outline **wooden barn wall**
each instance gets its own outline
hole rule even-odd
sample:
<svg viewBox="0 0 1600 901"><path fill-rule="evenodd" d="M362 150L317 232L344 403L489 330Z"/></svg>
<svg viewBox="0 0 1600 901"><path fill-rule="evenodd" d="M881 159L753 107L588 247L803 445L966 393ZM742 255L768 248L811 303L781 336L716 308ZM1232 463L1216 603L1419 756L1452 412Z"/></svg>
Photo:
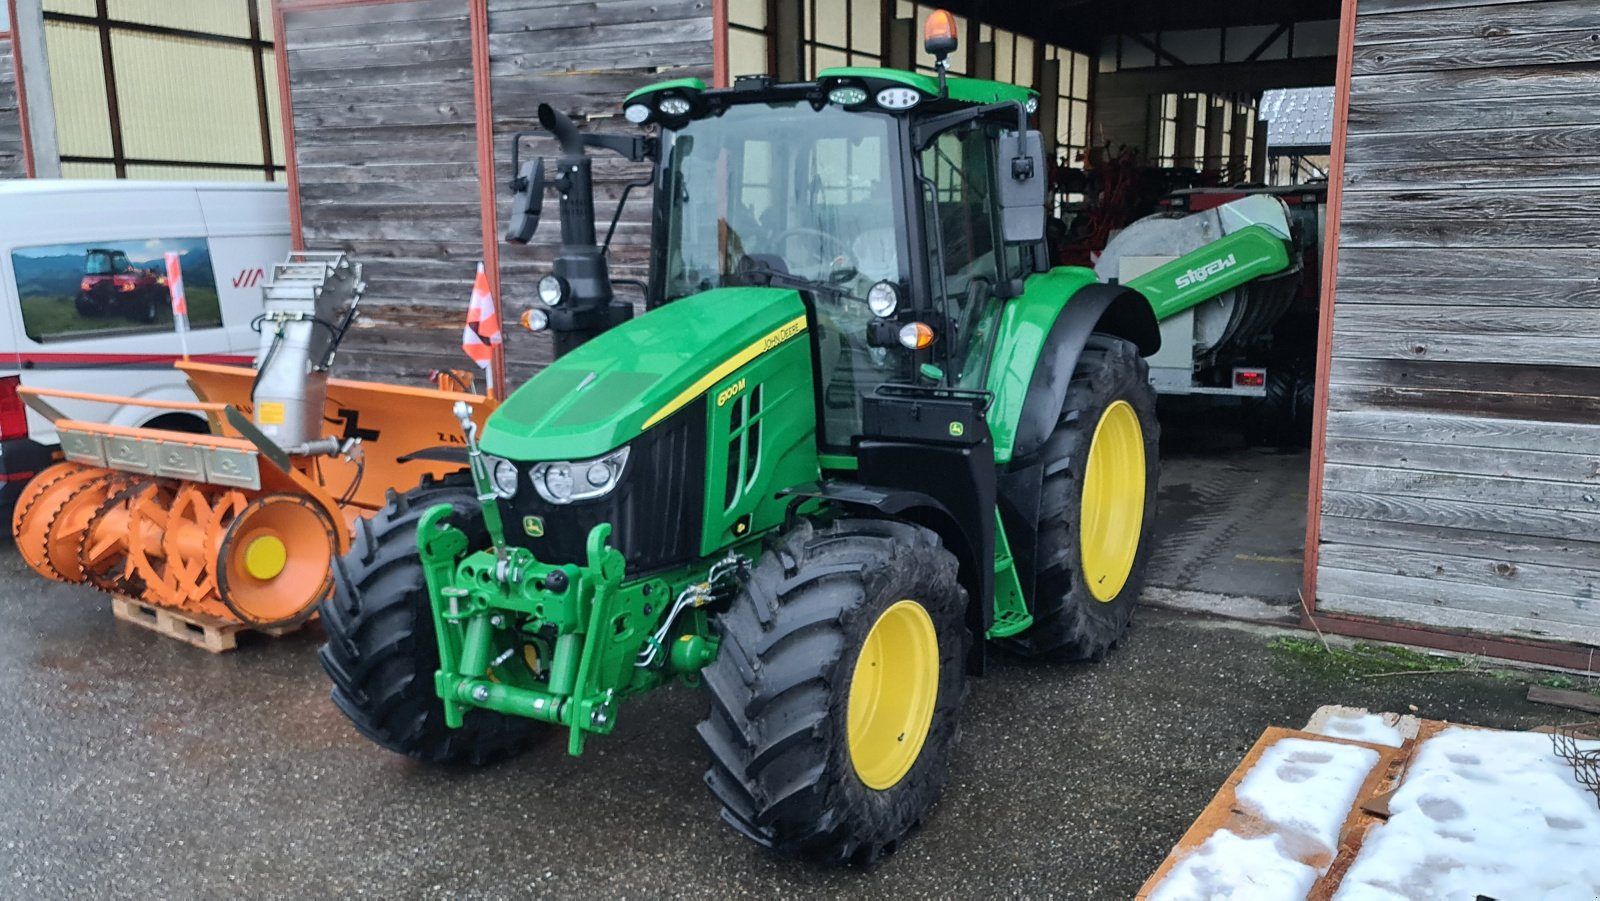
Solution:
<svg viewBox="0 0 1600 901"><path fill-rule="evenodd" d="M1600 12L1592 0L1360 0L1358 5L1332 354L1317 589L1317 612L1600 646L1600 226L1591 195L1600 188Z"/></svg>
<svg viewBox="0 0 1600 901"><path fill-rule="evenodd" d="M535 111L544 102L570 115L583 129L638 133L620 114L622 98L640 86L672 78L697 77L712 83L713 45L711 0L607 0L598 3L567 0L489 0L489 46L494 110L498 220L502 234L509 220L510 141L515 132L539 130ZM553 192L546 199L540 231L528 247L501 245L501 289L509 323L536 299L536 281L546 273L559 245L558 203ZM648 188L636 188L630 197L609 252L612 278L647 279L651 197ZM593 151L598 237L603 238L625 184L649 177L649 165L630 164L610 152ZM515 385L549 360L549 339L515 328L507 331L508 380ZM525 141L522 153L554 158L558 153L553 141L542 138ZM617 285L617 298L632 301L642 309L642 293L630 286Z"/></svg>
<svg viewBox="0 0 1600 901"><path fill-rule="evenodd" d="M21 114L19 106L11 41L10 37L0 37L0 178L25 177L26 171L23 143Z"/></svg>
<svg viewBox="0 0 1600 901"><path fill-rule="evenodd" d="M432 367L470 365L460 350L460 335L475 268L483 253L477 173L470 32L467 0L413 0L404 2L283 11L304 244L310 250L345 250L364 265L368 288L362 304L363 315L342 348L336 375L418 383Z"/></svg>

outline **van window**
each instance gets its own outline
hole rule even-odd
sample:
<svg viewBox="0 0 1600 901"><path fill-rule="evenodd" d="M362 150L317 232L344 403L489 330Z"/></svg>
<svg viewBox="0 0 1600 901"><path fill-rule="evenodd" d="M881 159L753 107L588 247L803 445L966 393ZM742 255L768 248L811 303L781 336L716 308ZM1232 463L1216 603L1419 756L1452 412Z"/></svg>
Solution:
<svg viewBox="0 0 1600 901"><path fill-rule="evenodd" d="M12 251L11 260L26 335L36 343L173 330L173 322L165 259L167 252L179 253L191 330L222 326L219 296L207 241L203 237L123 242L96 242L21 248Z"/></svg>

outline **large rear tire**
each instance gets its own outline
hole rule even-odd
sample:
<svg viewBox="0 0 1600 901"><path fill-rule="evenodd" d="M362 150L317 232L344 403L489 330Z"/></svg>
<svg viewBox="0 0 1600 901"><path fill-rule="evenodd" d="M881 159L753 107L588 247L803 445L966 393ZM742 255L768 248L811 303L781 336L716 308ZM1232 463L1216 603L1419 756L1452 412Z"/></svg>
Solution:
<svg viewBox="0 0 1600 901"><path fill-rule="evenodd" d="M1005 644L1022 655L1064 660L1100 659L1125 632L1131 622L1144 581L1149 555L1159 471L1159 429L1147 365L1132 342L1099 333L1092 335L1075 368L1058 425L1048 442L1040 510L1034 624Z"/></svg>
<svg viewBox="0 0 1600 901"><path fill-rule="evenodd" d="M461 729L448 728L433 680L440 661L429 597L416 539L418 521L430 507L446 502L455 509L447 522L467 533L471 548L488 544L470 477L464 473L426 481L402 495L390 494L387 505L369 518L357 522L351 551L334 564L334 592L319 606L327 640L319 652L321 664L334 683L331 699L363 735L385 748L426 763L484 765L509 757L522 749L539 724L479 709L468 710Z"/></svg>
<svg viewBox="0 0 1600 901"><path fill-rule="evenodd" d="M970 634L963 622L968 596L957 580L957 561L931 530L883 520L843 520L819 529L804 522L763 554L743 592L719 621L722 643L717 659L702 672L712 706L699 731L712 756L705 781L722 805L722 818L742 834L785 855L833 863L865 864L891 852L928 813L946 783L965 683L965 660Z"/></svg>

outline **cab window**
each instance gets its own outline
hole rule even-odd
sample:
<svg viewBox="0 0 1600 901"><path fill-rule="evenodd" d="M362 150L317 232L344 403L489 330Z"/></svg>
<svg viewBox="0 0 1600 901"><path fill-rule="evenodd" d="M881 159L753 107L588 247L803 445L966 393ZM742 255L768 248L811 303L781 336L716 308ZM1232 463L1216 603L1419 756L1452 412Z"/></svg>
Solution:
<svg viewBox="0 0 1600 901"><path fill-rule="evenodd" d="M977 123L942 133L919 157L923 176L932 186L924 191L925 224L928 234L931 291L937 303L942 305L947 324L947 379L960 387L982 387L985 379L984 367L1000 307L995 288L1014 269L1000 230L995 186L997 170L992 133Z"/></svg>

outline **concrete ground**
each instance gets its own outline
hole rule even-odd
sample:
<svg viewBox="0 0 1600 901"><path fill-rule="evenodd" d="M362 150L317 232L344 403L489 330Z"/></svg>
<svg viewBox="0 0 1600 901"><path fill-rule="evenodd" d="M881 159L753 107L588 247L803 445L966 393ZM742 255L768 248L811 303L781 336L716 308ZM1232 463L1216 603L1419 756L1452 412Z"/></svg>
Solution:
<svg viewBox="0 0 1600 901"><path fill-rule="evenodd" d="M1301 725L1320 704L1339 703L1494 726L1521 727L1562 719L1560 712L1527 704L1522 682L1470 673L1376 676L1327 658L1274 646L1286 633L1148 608L1118 650L1096 665L1042 666L1000 659L968 695L952 783L925 826L896 856L868 871L823 869L778 859L722 827L700 778L705 759L692 728L704 708L696 691L676 688L624 706L618 732L574 761L555 740L508 764L478 772L443 772L420 767L366 743L336 713L315 660L316 630L214 656L113 620L107 598L87 588L45 582L27 572L8 546L0 555L0 897L215 897L840 896L995 896L1021 893L1095 899L1127 898L1143 882L1267 725Z"/></svg>
<svg viewBox="0 0 1600 901"><path fill-rule="evenodd" d="M1257 598L1298 612L1297 594L1302 580L1310 452L1251 446L1244 438L1241 407L1199 398L1162 398L1162 465L1156 533L1148 584L1157 588Z"/></svg>

